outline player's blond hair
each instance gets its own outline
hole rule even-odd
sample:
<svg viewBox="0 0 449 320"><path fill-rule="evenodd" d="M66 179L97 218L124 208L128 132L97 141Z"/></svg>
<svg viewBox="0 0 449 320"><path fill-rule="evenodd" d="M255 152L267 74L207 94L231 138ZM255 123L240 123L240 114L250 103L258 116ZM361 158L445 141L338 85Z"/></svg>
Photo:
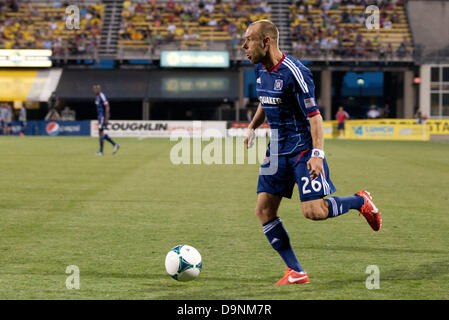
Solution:
<svg viewBox="0 0 449 320"><path fill-rule="evenodd" d="M252 23L250 24L253 25L257 25L259 26L258 31L258 33L263 40L266 37L270 37L276 45L278 48L279 42L279 33L278 29L274 23L269 20L263 19L265 20L259 20Z"/></svg>

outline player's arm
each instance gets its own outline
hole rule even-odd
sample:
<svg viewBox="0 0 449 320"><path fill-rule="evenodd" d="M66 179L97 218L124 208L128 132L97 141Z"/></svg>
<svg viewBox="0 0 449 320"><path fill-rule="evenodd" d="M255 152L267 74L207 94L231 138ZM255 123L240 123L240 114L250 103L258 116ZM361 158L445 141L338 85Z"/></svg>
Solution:
<svg viewBox="0 0 449 320"><path fill-rule="evenodd" d="M108 102L107 101L104 103L105 109L105 125L107 125L108 124L109 116L110 107Z"/></svg>
<svg viewBox="0 0 449 320"><path fill-rule="evenodd" d="M258 128L265 120L265 113L262 107L261 103L259 103L257 110L252 120L248 126L248 129L245 135L244 142L245 146L249 149L252 145L253 140L255 136L255 134L254 130Z"/></svg>
<svg viewBox="0 0 449 320"><path fill-rule="evenodd" d="M103 104L105 108L105 112L104 117L105 125L108 125L109 116L110 108L109 102L107 100L104 94L102 93L100 93L100 99L102 99Z"/></svg>
<svg viewBox="0 0 449 320"><path fill-rule="evenodd" d="M307 163L308 168L311 180L317 178L320 173L325 177L324 168L323 169L324 147L323 120L321 114L317 114L309 118L310 128L311 135L313 148L312 155L310 159Z"/></svg>

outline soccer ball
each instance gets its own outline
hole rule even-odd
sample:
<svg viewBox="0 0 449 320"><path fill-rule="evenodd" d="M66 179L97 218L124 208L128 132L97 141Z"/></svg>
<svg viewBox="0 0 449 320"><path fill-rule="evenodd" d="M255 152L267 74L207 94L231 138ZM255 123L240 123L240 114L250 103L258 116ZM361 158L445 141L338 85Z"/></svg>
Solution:
<svg viewBox="0 0 449 320"><path fill-rule="evenodd" d="M180 281L190 281L196 278L200 274L202 267L202 259L200 254L197 249L191 246L187 245L178 245L169 251L166 256L165 263L165 267L168 274L174 279Z"/></svg>

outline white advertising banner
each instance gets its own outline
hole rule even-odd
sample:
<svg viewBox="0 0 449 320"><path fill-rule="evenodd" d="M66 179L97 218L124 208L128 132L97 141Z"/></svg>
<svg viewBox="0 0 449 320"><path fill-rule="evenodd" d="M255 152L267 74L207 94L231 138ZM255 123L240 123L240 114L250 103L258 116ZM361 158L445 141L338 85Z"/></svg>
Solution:
<svg viewBox="0 0 449 320"><path fill-rule="evenodd" d="M0 67L51 67L52 63L51 58L52 54L52 50L36 49L0 49Z"/></svg>
<svg viewBox="0 0 449 320"><path fill-rule="evenodd" d="M168 138L174 136L181 136L202 137L206 138L213 137L226 137L226 121L156 121L126 120L109 120L108 128L104 131L111 137L135 137L139 138L154 137L159 137ZM98 137L98 121L91 121L91 136Z"/></svg>

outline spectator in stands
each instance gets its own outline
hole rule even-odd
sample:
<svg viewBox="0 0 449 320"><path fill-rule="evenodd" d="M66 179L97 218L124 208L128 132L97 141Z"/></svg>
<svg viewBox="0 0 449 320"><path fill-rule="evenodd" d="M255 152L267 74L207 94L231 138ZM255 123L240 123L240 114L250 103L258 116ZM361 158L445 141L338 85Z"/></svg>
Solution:
<svg viewBox="0 0 449 320"><path fill-rule="evenodd" d="M385 104L382 117L385 118L390 118L390 114L391 112L389 104Z"/></svg>
<svg viewBox="0 0 449 320"><path fill-rule="evenodd" d="M386 53L384 45L382 43L377 46L377 54L379 59L384 59L386 55Z"/></svg>
<svg viewBox="0 0 449 320"><path fill-rule="evenodd" d="M61 118L56 108L53 108L52 110L51 108L45 117L44 120L47 121L57 121L61 120Z"/></svg>
<svg viewBox="0 0 449 320"><path fill-rule="evenodd" d="M389 58L390 60L393 56L393 48L391 43L388 43L386 53L387 60Z"/></svg>
<svg viewBox="0 0 449 320"><path fill-rule="evenodd" d="M251 122L253 115L253 113L251 109L248 109L247 112L247 121L250 122Z"/></svg>
<svg viewBox="0 0 449 320"><path fill-rule="evenodd" d="M418 109L415 114L416 122L417 124L421 124L425 123L425 122L427 119L428 118L424 115L423 114L421 110L419 109Z"/></svg>
<svg viewBox="0 0 449 320"><path fill-rule="evenodd" d="M76 112L73 110L69 108L71 107L65 106L61 113L61 120L64 121L72 121L76 120Z"/></svg>
<svg viewBox="0 0 449 320"><path fill-rule="evenodd" d="M367 113L367 117L370 119L374 119L379 118L380 114L380 112L378 111L376 106L374 105L373 104L370 108L370 109Z"/></svg>
<svg viewBox="0 0 449 320"><path fill-rule="evenodd" d="M403 58L401 57L405 57L407 53L407 50L405 45L403 41L399 46L396 52L397 56Z"/></svg>

